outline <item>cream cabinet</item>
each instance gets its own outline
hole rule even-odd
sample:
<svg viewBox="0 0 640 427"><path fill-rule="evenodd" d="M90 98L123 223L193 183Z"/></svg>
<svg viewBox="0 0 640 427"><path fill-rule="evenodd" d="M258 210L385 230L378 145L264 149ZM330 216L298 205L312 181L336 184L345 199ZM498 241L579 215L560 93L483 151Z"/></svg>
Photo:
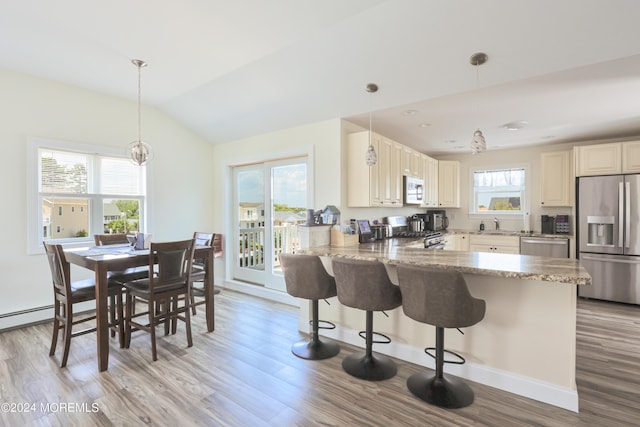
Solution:
<svg viewBox="0 0 640 427"><path fill-rule="evenodd" d="M622 169L622 164L621 160L622 152L622 143L611 143L609 144L603 144L577 147L577 176L604 175L621 173Z"/></svg>
<svg viewBox="0 0 640 427"><path fill-rule="evenodd" d="M459 167L459 161L442 161L438 161L438 206L443 208L448 207L456 208L460 207L460 190Z"/></svg>
<svg viewBox="0 0 640 427"><path fill-rule="evenodd" d="M640 173L640 141L632 141L628 142L622 142L622 173Z"/></svg>
<svg viewBox="0 0 640 427"><path fill-rule="evenodd" d="M409 176L423 179L423 163L422 158L420 153L406 146L402 146L402 175Z"/></svg>
<svg viewBox="0 0 640 427"><path fill-rule="evenodd" d="M438 160L437 160L426 155L422 154L421 157L423 164L424 193L422 206L427 207L434 208L438 207L438 194L439 190L438 179Z"/></svg>
<svg viewBox="0 0 640 427"><path fill-rule="evenodd" d="M454 233L450 234L445 234L444 238L445 244L444 250L469 251L469 234L465 233Z"/></svg>
<svg viewBox="0 0 640 427"><path fill-rule="evenodd" d="M571 165L572 151L559 151L555 152L541 153L541 206L546 207L569 206L573 206L573 192L572 190L573 176Z"/></svg>
<svg viewBox="0 0 640 427"><path fill-rule="evenodd" d="M629 141L625 142L602 144L576 147L576 165L577 171L576 176L585 176L636 173L640 173L640 141Z"/></svg>
<svg viewBox="0 0 640 427"><path fill-rule="evenodd" d="M376 151L378 160L376 165L368 166L365 161L365 155L369 145L369 130L350 134L347 139L347 206L352 207L368 207L379 206L402 207L402 186L401 163L402 146L376 133L371 133L371 144Z"/></svg>
<svg viewBox="0 0 640 427"><path fill-rule="evenodd" d="M519 254L520 252L520 240L518 236L481 235L472 234L469 238L469 251L474 252L492 252L496 253Z"/></svg>

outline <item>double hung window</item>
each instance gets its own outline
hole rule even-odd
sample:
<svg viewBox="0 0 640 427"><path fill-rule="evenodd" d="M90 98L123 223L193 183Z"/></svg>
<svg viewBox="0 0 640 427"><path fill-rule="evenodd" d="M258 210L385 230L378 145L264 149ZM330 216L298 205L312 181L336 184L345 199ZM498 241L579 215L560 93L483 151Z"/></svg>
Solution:
<svg viewBox="0 0 640 427"><path fill-rule="evenodd" d="M30 142L29 177L32 197L29 202L29 245L31 252L37 252L43 241L63 243L82 243L93 242L93 235L107 233L133 233L145 230L146 180L146 168L135 165L112 149L37 139Z"/></svg>

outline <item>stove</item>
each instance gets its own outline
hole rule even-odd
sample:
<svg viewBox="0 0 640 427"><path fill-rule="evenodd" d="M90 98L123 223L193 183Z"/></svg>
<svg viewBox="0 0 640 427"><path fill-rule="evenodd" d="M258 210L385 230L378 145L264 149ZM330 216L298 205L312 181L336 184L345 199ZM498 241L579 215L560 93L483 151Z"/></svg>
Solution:
<svg viewBox="0 0 640 427"><path fill-rule="evenodd" d="M444 241L444 237L442 233L438 231L422 230L424 231L411 231L407 225L407 221L406 217L395 216L397 217L389 217L383 218L384 223L388 225L391 229L390 237L399 238L410 238L417 239L421 238L424 239L424 247L430 249L444 249L445 242Z"/></svg>

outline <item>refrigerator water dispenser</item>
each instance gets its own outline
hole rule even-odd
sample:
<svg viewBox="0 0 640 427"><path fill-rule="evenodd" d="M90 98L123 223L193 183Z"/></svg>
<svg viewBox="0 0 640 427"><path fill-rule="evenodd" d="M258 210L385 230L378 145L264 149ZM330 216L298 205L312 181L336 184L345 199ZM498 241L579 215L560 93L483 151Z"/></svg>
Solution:
<svg viewBox="0 0 640 427"><path fill-rule="evenodd" d="M587 216L588 236L587 246L613 246L614 242L614 228L615 218L612 216Z"/></svg>

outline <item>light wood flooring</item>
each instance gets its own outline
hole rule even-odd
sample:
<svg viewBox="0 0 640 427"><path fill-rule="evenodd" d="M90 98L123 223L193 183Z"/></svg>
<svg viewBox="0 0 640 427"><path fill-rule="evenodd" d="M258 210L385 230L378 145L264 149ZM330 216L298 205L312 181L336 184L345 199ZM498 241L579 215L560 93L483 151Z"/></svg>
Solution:
<svg viewBox="0 0 640 427"><path fill-rule="evenodd" d="M108 372L97 373L95 335L73 338L67 369L58 368L60 349L52 359L48 355L51 324L43 324L0 333L0 403L17 405L26 404L30 412L7 413L5 404L0 413L0 426L137 426L434 426L640 426L640 307L584 300L578 304L577 383L580 399L580 410L578 414L475 383L470 383L476 395L474 404L464 409L446 410L434 407L413 397L406 387L406 379L423 367L399 361L398 376L382 382L368 382L352 378L341 370L341 360L355 348L344 344L338 357L322 361L305 361L291 354L290 345L301 337L297 330L297 311L291 307L224 290L216 299L216 331L207 334L202 313L193 318L194 346L188 349L182 323L174 336L158 336L159 361L152 363L149 334L140 333L133 337L130 350L119 349L115 338L111 340L111 355Z"/></svg>

